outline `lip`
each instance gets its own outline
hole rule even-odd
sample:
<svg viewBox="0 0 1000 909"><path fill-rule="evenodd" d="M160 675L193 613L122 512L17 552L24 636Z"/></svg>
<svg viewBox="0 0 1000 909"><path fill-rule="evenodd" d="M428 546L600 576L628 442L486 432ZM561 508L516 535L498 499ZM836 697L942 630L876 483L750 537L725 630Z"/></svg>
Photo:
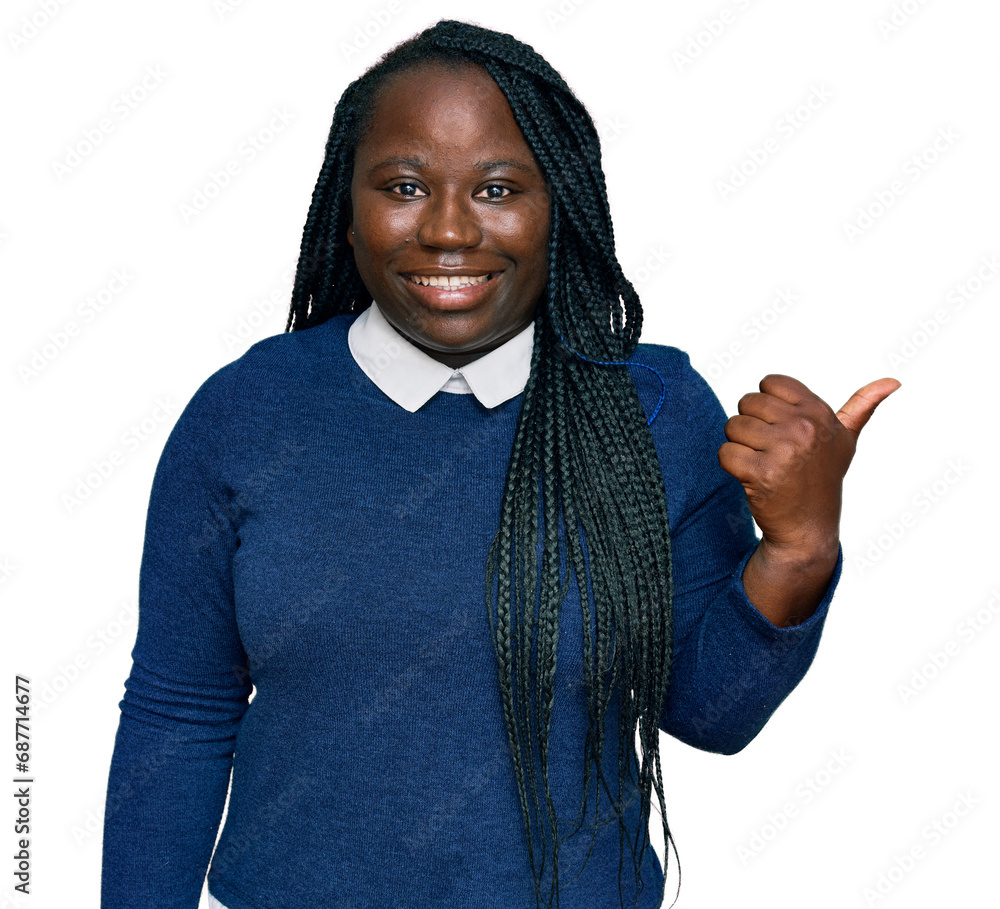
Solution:
<svg viewBox="0 0 1000 909"><path fill-rule="evenodd" d="M404 282L411 293L424 304L434 308L445 309L463 309L480 303L484 297L493 292L494 286L503 273L499 270L495 271L480 269L433 267L400 272L400 279ZM479 284L456 288L447 288L421 285L411 280L410 275L425 277L437 275L479 277L490 275L489 279Z"/></svg>

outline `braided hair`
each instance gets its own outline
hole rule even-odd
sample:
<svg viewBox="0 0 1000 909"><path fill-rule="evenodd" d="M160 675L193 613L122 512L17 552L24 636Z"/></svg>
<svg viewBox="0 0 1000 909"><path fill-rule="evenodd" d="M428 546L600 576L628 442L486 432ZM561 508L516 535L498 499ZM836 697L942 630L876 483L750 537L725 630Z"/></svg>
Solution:
<svg viewBox="0 0 1000 909"><path fill-rule="evenodd" d="M430 63L453 67L479 65L495 80L545 178L550 198L547 287L536 309L530 373L522 398L502 499L499 526L489 549L485 572L486 605L495 646L503 712L515 771L537 901L541 906L548 823L553 875L547 905L558 899L559 835L548 775L548 735L553 705L559 611L573 573L581 594L584 677L590 719L584 749L583 817L593 768L608 791L602 768L605 714L613 699L618 700L619 798L607 794L619 824L619 891L627 832L638 894L642 887L640 870L646 849L652 790L656 790L667 850L672 840L666 818L659 753L659 722L665 702L672 649L672 575L667 506L661 470L635 385L624 363L638 344L643 318L639 299L617 260L598 135L591 117L559 74L534 49L506 34L457 21L443 20L391 50L346 89L337 105L304 229L286 331L306 329L339 314L359 313L372 302L347 243L354 153L371 121L381 88L388 76ZM641 794L639 851L625 825L624 803ZM546 806L543 816L535 767L536 743ZM643 758L639 769L634 746L637 726ZM561 572L560 538L570 566ZM542 856L536 864L535 845L539 837Z"/></svg>

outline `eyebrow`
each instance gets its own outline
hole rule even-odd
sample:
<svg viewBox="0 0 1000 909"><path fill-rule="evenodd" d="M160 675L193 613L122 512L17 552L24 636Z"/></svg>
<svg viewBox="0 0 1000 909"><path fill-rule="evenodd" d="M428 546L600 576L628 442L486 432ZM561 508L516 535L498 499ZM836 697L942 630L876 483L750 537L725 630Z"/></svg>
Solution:
<svg viewBox="0 0 1000 909"><path fill-rule="evenodd" d="M477 162L475 167L483 171L490 171L507 167L521 170L529 173L533 173L533 169L518 161L509 159L498 159L494 160Z"/></svg>
<svg viewBox="0 0 1000 909"><path fill-rule="evenodd" d="M401 156L394 156L385 159L369 169L369 176L384 167L400 166L419 169L427 166L428 162L422 158ZM529 173L533 173L533 169L518 161L509 159L494 159L496 160L479 161L473 166L478 170L486 172L504 168L514 168Z"/></svg>

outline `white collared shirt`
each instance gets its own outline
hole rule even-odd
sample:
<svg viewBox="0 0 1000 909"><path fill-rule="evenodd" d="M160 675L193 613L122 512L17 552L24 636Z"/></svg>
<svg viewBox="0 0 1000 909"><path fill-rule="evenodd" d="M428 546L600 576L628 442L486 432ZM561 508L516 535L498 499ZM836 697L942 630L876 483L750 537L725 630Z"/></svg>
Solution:
<svg viewBox="0 0 1000 909"><path fill-rule="evenodd" d="M496 348L462 367L455 369L431 357L398 332L385 318L375 302L356 318L348 331L348 346L357 364L380 390L409 412L415 412L440 391L455 393L473 393L486 408L493 408L523 391L529 375L533 342L534 322L530 324L515 336Z"/></svg>

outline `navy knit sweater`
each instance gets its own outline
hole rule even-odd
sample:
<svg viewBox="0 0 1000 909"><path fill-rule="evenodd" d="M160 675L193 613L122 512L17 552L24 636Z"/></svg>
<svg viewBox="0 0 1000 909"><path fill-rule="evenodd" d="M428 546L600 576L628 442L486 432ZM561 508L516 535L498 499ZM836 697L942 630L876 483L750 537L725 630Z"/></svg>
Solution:
<svg viewBox="0 0 1000 909"><path fill-rule="evenodd" d="M105 909L196 909L207 868L209 890L230 909L427 909L535 909L535 896L484 597L484 561L495 530L521 396L488 410L471 394L439 393L413 414L391 401L357 366L346 345L352 316L340 316L314 327L265 339L203 382L174 426L154 474L140 571L138 628L111 765L105 817L101 907ZM731 754L747 745L804 674L814 656L842 560L815 615L799 626L779 630L756 611L743 590L740 574L757 541L742 488L717 462L726 415L710 388L675 347L641 344L632 358L654 367L666 381L666 398L651 427L663 472L671 526L675 592L675 651L661 729L696 748ZM559 819L574 820L580 806L586 715L579 594L574 584L561 611L549 777ZM592 778L586 826L561 845L560 909L618 906L619 833L603 791L599 826L589 859L598 786ZM638 907L657 907L663 878L656 854L647 849ZM617 796L617 700L606 719L605 778ZM633 370L648 415L659 398L659 382L646 370ZM627 839L622 889L628 906L635 894ZM232 773L227 822L212 855ZM639 807L633 799L628 817L634 831Z"/></svg>

